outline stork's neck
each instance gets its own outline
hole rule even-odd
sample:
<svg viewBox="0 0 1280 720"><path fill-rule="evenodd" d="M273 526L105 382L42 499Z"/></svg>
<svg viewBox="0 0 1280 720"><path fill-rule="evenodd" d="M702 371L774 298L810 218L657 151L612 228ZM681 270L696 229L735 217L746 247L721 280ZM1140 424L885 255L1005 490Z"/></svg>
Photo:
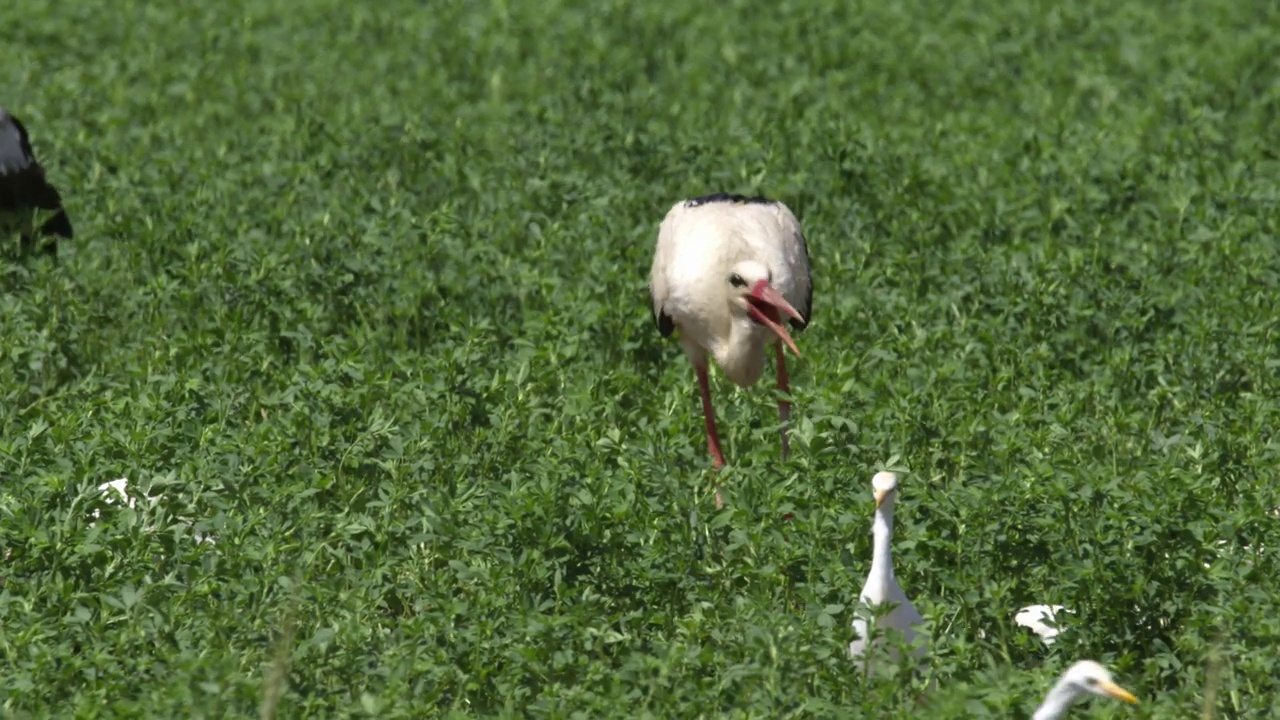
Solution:
<svg viewBox="0 0 1280 720"><path fill-rule="evenodd" d="M881 577L892 580L894 575L891 546L893 527L893 501L891 497L879 507L876 511L873 523L873 555L870 573L872 577Z"/></svg>
<svg viewBox="0 0 1280 720"><path fill-rule="evenodd" d="M730 331L727 339L712 348L712 354L726 376L739 386L749 386L758 381L762 375L766 359L764 347L769 337L767 330L746 317L735 317L730 324Z"/></svg>
<svg viewBox="0 0 1280 720"><path fill-rule="evenodd" d="M1034 714L1032 720L1056 720L1065 716L1066 712L1076 699L1076 694L1067 679L1063 678L1057 682L1041 705Z"/></svg>

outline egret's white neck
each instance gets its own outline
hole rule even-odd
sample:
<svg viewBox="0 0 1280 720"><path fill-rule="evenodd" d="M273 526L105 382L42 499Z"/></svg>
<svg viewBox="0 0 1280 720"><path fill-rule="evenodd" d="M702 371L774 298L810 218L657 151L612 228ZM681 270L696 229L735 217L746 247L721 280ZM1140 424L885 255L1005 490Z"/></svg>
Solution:
<svg viewBox="0 0 1280 720"><path fill-rule="evenodd" d="M1032 720L1056 720L1064 716L1076 698L1076 693L1071 686L1069 681L1064 678L1057 682L1041 705L1034 714Z"/></svg>
<svg viewBox="0 0 1280 720"><path fill-rule="evenodd" d="M746 316L735 316L730 324L730 331L727 339L711 348L713 356L725 375L739 386L749 386L758 381L763 373L766 360L764 348L769 336L768 330L757 324Z"/></svg>
<svg viewBox="0 0 1280 720"><path fill-rule="evenodd" d="M894 578L894 573L891 549L891 544L893 528L894 506L892 498L888 498L876 511L873 523L873 555L870 573L872 577Z"/></svg>

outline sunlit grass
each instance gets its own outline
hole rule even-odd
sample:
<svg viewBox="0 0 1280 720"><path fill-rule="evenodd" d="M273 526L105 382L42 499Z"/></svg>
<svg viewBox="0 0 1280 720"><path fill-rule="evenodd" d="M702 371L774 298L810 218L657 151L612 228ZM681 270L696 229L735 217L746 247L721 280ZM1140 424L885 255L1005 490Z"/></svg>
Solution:
<svg viewBox="0 0 1280 720"><path fill-rule="evenodd" d="M0 685L14 717L714 717L1010 717L1027 715L1065 667L1084 656L1106 663L1142 706L1087 702L1073 715L1117 718L1262 717L1275 705L1280 491L1280 247L1277 243L1280 15L1272 3L1013 2L515 3L297 1L198 5L131 2L3 5L2 104L23 118L77 228L55 265L4 245L0 276ZM693 370L652 325L645 284L658 221L676 199L720 190L777 196L803 219L814 263L815 309L794 374L792 458L782 463L768 382L747 393L716 377L729 509L715 513ZM940 689L924 709L894 680L859 680L847 656L853 600L870 563L871 474L889 461L904 469L894 543L899 579L935 631L932 671ZM1013 621L1018 607L1058 603L1072 610L1051 649ZM113 502L98 486L121 478L150 502Z"/></svg>

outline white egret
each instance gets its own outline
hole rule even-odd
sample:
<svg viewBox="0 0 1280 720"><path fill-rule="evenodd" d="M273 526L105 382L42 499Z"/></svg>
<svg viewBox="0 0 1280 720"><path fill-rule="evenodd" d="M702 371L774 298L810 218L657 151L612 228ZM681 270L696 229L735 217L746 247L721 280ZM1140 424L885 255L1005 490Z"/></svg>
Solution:
<svg viewBox="0 0 1280 720"><path fill-rule="evenodd" d="M1128 691L1116 684L1110 672L1098 662L1083 660L1076 663L1062 675L1033 715L1033 720L1056 720L1065 716L1070 707L1079 699L1088 694L1116 699L1131 704L1138 704L1137 699Z"/></svg>
<svg viewBox="0 0 1280 720"><path fill-rule="evenodd" d="M891 549L895 498L898 486L898 476L892 472L884 471L876 474L872 481L876 507L873 525L873 556L870 571L859 596L862 607L857 608L852 626L857 636L850 645L851 658L857 659L866 655L869 639L874 632L865 617L874 615L871 609L886 603L895 605L888 613L874 620L874 627L881 630L888 629L901 634L907 643L915 646L913 652L917 658L926 655L926 640L921 630L925 621L910 601L896 579ZM889 655L896 662L899 656L892 648ZM868 668L869 662L864 660L862 664L864 671Z"/></svg>
<svg viewBox="0 0 1280 720"><path fill-rule="evenodd" d="M1057 614L1063 612L1072 612L1060 605L1037 604L1021 608L1015 616L1015 623L1032 631L1039 636L1045 645L1052 645L1061 629L1057 625Z"/></svg>

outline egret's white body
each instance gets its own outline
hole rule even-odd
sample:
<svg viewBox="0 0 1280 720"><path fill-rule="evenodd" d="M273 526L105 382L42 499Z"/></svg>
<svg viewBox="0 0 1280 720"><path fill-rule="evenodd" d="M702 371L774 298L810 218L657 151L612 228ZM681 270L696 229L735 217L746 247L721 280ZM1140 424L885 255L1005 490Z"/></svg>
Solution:
<svg viewBox="0 0 1280 720"><path fill-rule="evenodd" d="M854 660L865 657L872 631L867 619L874 616L874 609L885 603L897 606L875 621L875 628L882 631L888 629L901 634L906 642L914 646L913 655L923 657L926 653L927 638L922 633L924 620L908 598L896 579L891 549L895 500L898 484L897 474L888 471L875 474L872 482L876 501L875 518L873 524L873 555L871 569L859 595L862 606L856 609L853 627L857 636L850 645L850 654ZM891 647L889 655L896 662L899 654ZM869 662L865 658L862 664L864 671L869 667Z"/></svg>
<svg viewBox="0 0 1280 720"><path fill-rule="evenodd" d="M1057 625L1057 614L1063 612L1070 612L1060 605L1037 604L1021 608L1015 616L1015 623L1031 630L1040 637L1045 645L1052 645L1055 641L1056 636L1060 633L1060 629Z"/></svg>
<svg viewBox="0 0 1280 720"><path fill-rule="evenodd" d="M709 447L717 468L723 464L706 375L709 355L731 381L744 388L757 383L764 372L766 344L775 339L779 388L789 391L782 349L783 343L800 355L783 323L783 314L797 331L807 326L811 314L812 288L807 245L798 220L786 205L760 197L751 198L721 193L679 202L670 209L660 226L650 278L650 291L655 322L664 337L679 329L679 341L697 371L703 402ZM779 404L783 423L783 455L787 452L785 423L790 409L785 402Z"/></svg>
<svg viewBox="0 0 1280 720"><path fill-rule="evenodd" d="M1129 692L1115 683L1109 671L1097 662L1085 660L1076 663L1063 674L1033 715L1033 720L1056 720L1065 716L1070 707L1080 698L1087 694L1108 697L1132 704L1137 704L1137 699Z"/></svg>

